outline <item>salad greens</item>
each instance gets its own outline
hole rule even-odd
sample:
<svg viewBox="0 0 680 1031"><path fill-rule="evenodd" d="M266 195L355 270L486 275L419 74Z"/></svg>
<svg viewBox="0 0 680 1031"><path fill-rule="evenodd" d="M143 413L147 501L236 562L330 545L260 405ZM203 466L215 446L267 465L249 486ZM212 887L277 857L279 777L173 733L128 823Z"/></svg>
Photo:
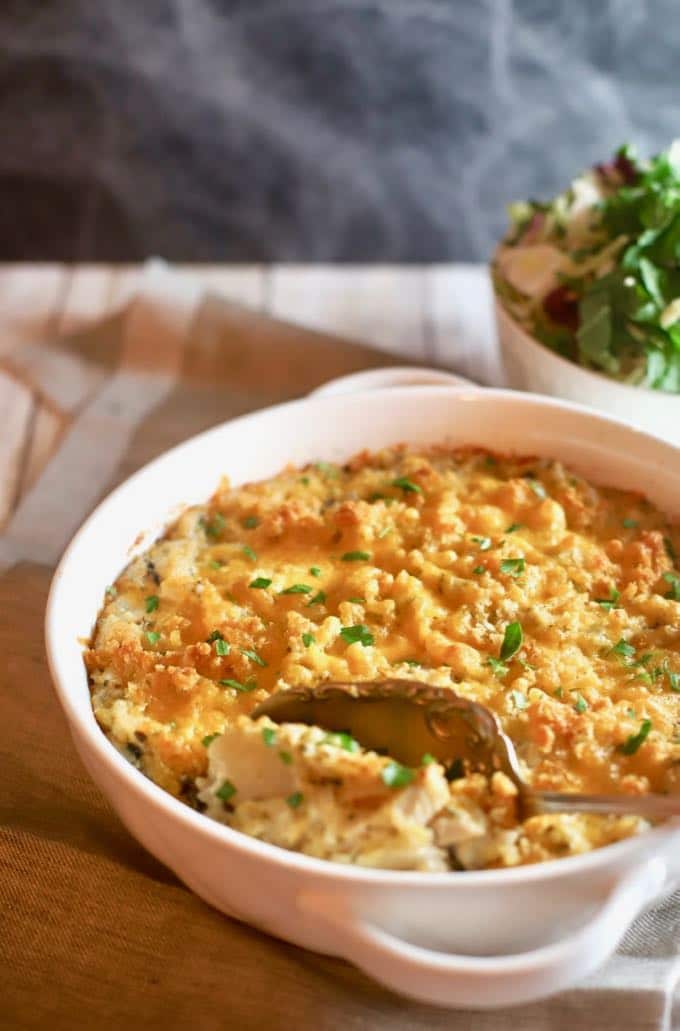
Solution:
<svg viewBox="0 0 680 1031"><path fill-rule="evenodd" d="M680 139L666 151L644 162L630 145L622 146L611 160L579 175L570 188L547 203L531 202L510 205L511 229L497 251L492 265L496 292L509 313L539 340L568 359L627 383L680 394Z"/></svg>

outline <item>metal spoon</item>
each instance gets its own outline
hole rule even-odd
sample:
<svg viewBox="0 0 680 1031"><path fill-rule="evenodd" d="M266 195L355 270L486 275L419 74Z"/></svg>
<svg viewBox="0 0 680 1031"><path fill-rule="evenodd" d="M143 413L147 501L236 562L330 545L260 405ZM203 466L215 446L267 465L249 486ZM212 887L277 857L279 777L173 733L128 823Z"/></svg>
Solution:
<svg viewBox="0 0 680 1031"><path fill-rule="evenodd" d="M374 682L328 683L311 688L294 688L273 694L250 713L254 719L266 715L276 723L302 723L349 734L364 747L389 756L407 766L420 766L424 755L429 754L443 764L450 780L467 772L504 772L519 789L519 819L545 813L567 813L638 814L655 820L680 814L680 795L612 795L535 791L524 782L514 746L502 729L496 716L484 706L456 695L453 691L410 680L395 679Z"/></svg>

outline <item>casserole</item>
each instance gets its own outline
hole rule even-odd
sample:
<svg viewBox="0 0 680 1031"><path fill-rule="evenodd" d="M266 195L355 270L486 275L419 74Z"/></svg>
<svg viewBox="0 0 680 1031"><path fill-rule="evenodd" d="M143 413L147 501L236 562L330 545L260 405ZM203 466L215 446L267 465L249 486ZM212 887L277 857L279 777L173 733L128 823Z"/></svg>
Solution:
<svg viewBox="0 0 680 1031"><path fill-rule="evenodd" d="M131 478L100 505L75 537L55 574L47 609L46 640L51 671L77 749L85 765L133 835L201 897L224 912L298 945L348 958L384 984L411 997L443 1005L487 1008L535 999L570 985L605 959L636 914L679 869L680 821L585 855L514 869L445 874L406 873L349 868L281 850L244 836L187 808L137 772L102 734L93 715L80 642L90 634L105 590L131 556L143 552L181 508L209 497L222 470L236 483L272 475L287 462L303 463L320 457L335 462L364 447L375 448L399 442L471 444L559 458L583 475L614 486L638 489L671 515L680 513L680 473L677 449L584 409L538 397L450 385L397 387L391 390L317 397L272 408L217 427L170 451Z"/></svg>

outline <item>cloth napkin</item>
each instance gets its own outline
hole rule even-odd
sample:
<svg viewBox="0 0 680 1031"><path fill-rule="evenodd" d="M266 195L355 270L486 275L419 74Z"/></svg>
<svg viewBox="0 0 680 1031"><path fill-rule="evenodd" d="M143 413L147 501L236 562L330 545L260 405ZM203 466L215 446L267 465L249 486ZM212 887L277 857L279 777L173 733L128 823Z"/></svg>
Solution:
<svg viewBox="0 0 680 1031"><path fill-rule="evenodd" d="M579 986L550 1000L502 1012L444 1011L397 998L342 961L299 950L222 916L197 898L129 836L83 769L75 753L51 687L43 653L42 618L51 571L69 537L105 491L165 448L226 418L305 393L331 377L396 361L383 352L266 318L201 291L200 282L154 264L129 308L87 332L10 352L7 363L70 419L70 426L50 464L16 510L0 539L0 762L0 1029L49 1028L53 1031L98 1028L294 1029L499 1031L511 1024L519 1031L550 1031L576 1028L669 1031L680 1026L680 1006L673 1015L674 990L679 976L680 891L665 899L637 920L611 962Z"/></svg>

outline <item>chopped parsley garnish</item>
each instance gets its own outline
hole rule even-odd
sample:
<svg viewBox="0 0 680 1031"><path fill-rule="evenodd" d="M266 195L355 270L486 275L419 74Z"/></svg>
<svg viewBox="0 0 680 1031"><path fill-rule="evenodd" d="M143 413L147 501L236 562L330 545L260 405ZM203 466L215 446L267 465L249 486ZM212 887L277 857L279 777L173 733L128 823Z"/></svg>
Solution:
<svg viewBox="0 0 680 1031"><path fill-rule="evenodd" d="M315 467L319 473L328 478L337 478L340 474L340 470L334 465L330 463L322 461L315 463Z"/></svg>
<svg viewBox="0 0 680 1031"><path fill-rule="evenodd" d="M253 529L259 526L260 520L257 516L251 515L243 519L242 524L244 528L249 529Z"/></svg>
<svg viewBox="0 0 680 1031"><path fill-rule="evenodd" d="M216 739L221 736L220 733L214 733L206 736L202 740L202 745L206 748L208 748L212 742Z"/></svg>
<svg viewBox="0 0 680 1031"><path fill-rule="evenodd" d="M306 486L310 483L309 477L305 476L301 476L303 477L300 477L299 482Z"/></svg>
<svg viewBox="0 0 680 1031"><path fill-rule="evenodd" d="M147 631L146 634L147 641L152 645L156 644L160 638L160 633L155 631Z"/></svg>
<svg viewBox="0 0 680 1031"><path fill-rule="evenodd" d="M158 608L159 604L159 597L156 595L152 595L145 598L146 608L146 612L150 613L154 611Z"/></svg>
<svg viewBox="0 0 680 1031"><path fill-rule="evenodd" d="M117 591L116 587L112 585L108 585L105 589L105 594L109 597L114 599L117 595Z"/></svg>
<svg viewBox="0 0 680 1031"><path fill-rule="evenodd" d="M221 786L216 792L217 797L226 802L235 794L237 789L235 787L229 780L225 780Z"/></svg>
<svg viewBox="0 0 680 1031"><path fill-rule="evenodd" d="M505 662L512 658L521 648L523 641L523 635L522 628L519 622L512 622L506 627L500 653L500 657L501 661Z"/></svg>
<svg viewBox="0 0 680 1031"><path fill-rule="evenodd" d="M302 638L303 643L306 648L310 647L315 641L315 636L311 633L303 633Z"/></svg>
<svg viewBox="0 0 680 1031"><path fill-rule="evenodd" d="M639 521L629 517L623 519L622 524L624 528L629 529L635 529L639 527Z"/></svg>
<svg viewBox="0 0 680 1031"><path fill-rule="evenodd" d="M305 584L295 584L279 592L280 595L284 595L307 594L311 593L313 588L309 585Z"/></svg>
<svg viewBox="0 0 680 1031"><path fill-rule="evenodd" d="M385 495L379 492L374 492L369 496L368 500L371 504L376 501L385 499Z"/></svg>
<svg viewBox="0 0 680 1031"><path fill-rule="evenodd" d="M351 598L347 599L349 603L358 604L365 604L367 600L361 597L349 597Z"/></svg>
<svg viewBox="0 0 680 1031"><path fill-rule="evenodd" d="M262 737L264 744L268 747L273 747L276 743L276 730L270 727L266 727L262 729Z"/></svg>
<svg viewBox="0 0 680 1031"><path fill-rule="evenodd" d="M680 674L667 669L666 671L665 671L669 681L669 686L672 691L676 692L680 692Z"/></svg>
<svg viewBox="0 0 680 1031"><path fill-rule="evenodd" d="M528 701L525 695L521 691L515 690L510 693L510 696L514 705L517 710L522 711L528 707Z"/></svg>
<svg viewBox="0 0 680 1031"><path fill-rule="evenodd" d="M492 670L496 677L501 678L505 676L509 671L507 666L499 660L493 657L489 657L487 660L487 664Z"/></svg>
<svg viewBox="0 0 680 1031"><path fill-rule="evenodd" d="M220 560L211 560L209 564L211 569L216 570L223 568L224 562Z"/></svg>
<svg viewBox="0 0 680 1031"><path fill-rule="evenodd" d="M676 601L680 601L680 575L674 572L667 571L663 574L663 578L671 587L670 591L666 593L665 597Z"/></svg>
<svg viewBox="0 0 680 1031"><path fill-rule="evenodd" d="M230 678L219 679L218 683L222 686L231 688L241 693L248 693L256 689L257 685L256 680L251 680L243 683Z"/></svg>
<svg viewBox="0 0 680 1031"><path fill-rule="evenodd" d="M522 528L523 524L514 522L506 528L504 532L507 534L513 533L517 531Z"/></svg>
<svg viewBox="0 0 680 1031"><path fill-rule="evenodd" d="M411 667L420 667L424 664L421 661L413 659L405 659L400 661Z"/></svg>
<svg viewBox="0 0 680 1031"><path fill-rule="evenodd" d="M230 652L230 644L222 638L220 638L214 641L214 646L216 654L221 657L227 656Z"/></svg>
<svg viewBox="0 0 680 1031"><path fill-rule="evenodd" d="M252 561L257 561L257 556L253 549L248 545L242 547L243 553Z"/></svg>
<svg viewBox="0 0 680 1031"><path fill-rule="evenodd" d="M636 753L639 748L647 738L652 728L652 723L650 719L643 719L637 733L629 736L624 743L618 746L618 750L625 755L632 755Z"/></svg>
<svg viewBox="0 0 680 1031"><path fill-rule="evenodd" d="M478 566L477 566L472 570L473 574L480 575L486 572L486 567L482 566L484 565L480 565Z"/></svg>
<svg viewBox="0 0 680 1031"><path fill-rule="evenodd" d="M382 540L395 528L391 525L387 525L389 526L384 527L379 531L376 538Z"/></svg>
<svg viewBox="0 0 680 1031"><path fill-rule="evenodd" d="M357 741L348 733L345 732L327 733L322 740L321 744L327 744L341 748L346 751L352 753L356 753L360 751L361 747Z"/></svg>
<svg viewBox="0 0 680 1031"><path fill-rule="evenodd" d="M577 713L581 714L586 711L588 707L585 699L577 691L576 696L574 703L574 708Z"/></svg>
<svg viewBox="0 0 680 1031"><path fill-rule="evenodd" d="M309 600L308 607L317 604L324 604L326 600L326 593L320 590Z"/></svg>
<svg viewBox="0 0 680 1031"><path fill-rule="evenodd" d="M540 499L544 499L548 496L545 487L541 482L534 479L530 476L526 476L525 479L530 488Z"/></svg>
<svg viewBox="0 0 680 1031"><path fill-rule="evenodd" d="M610 593L608 598L595 598L594 601L604 609L610 611L618 607L618 603L620 598L620 593L616 588L611 588Z"/></svg>
<svg viewBox="0 0 680 1031"><path fill-rule="evenodd" d="M500 564L500 572L511 576L516 577L525 572L525 560L522 556L518 558L511 558L502 560Z"/></svg>
<svg viewBox="0 0 680 1031"><path fill-rule="evenodd" d="M282 762L287 765L291 765L293 763L293 759L292 755L287 751L283 750L278 752L279 757Z"/></svg>
<svg viewBox="0 0 680 1031"><path fill-rule="evenodd" d="M321 571L320 567L316 566L309 567L309 572L313 577L317 578L321 576Z"/></svg>
<svg viewBox="0 0 680 1031"><path fill-rule="evenodd" d="M391 486L399 488L406 493L423 493L422 488L407 477L404 476L395 478L391 483Z"/></svg>
<svg viewBox="0 0 680 1031"><path fill-rule="evenodd" d="M359 550L345 552L341 557L341 560L346 562L361 561L368 561L371 557L370 553Z"/></svg>
<svg viewBox="0 0 680 1031"><path fill-rule="evenodd" d="M631 658L635 653L635 648L623 639L621 639L612 647L611 652L624 658Z"/></svg>
<svg viewBox="0 0 680 1031"><path fill-rule="evenodd" d="M562 699L563 695L563 688L560 686L554 690L554 696L560 699Z"/></svg>
<svg viewBox="0 0 680 1031"><path fill-rule="evenodd" d="M255 589L266 589L271 585L272 581L270 578L258 577L250 582L249 587Z"/></svg>
<svg viewBox="0 0 680 1031"><path fill-rule="evenodd" d="M492 541L490 537L473 536L472 541L477 544L480 551L484 552L490 550L492 546Z"/></svg>
<svg viewBox="0 0 680 1031"><path fill-rule="evenodd" d="M430 753L425 753L421 758L421 766L429 766L437 761L435 757Z"/></svg>
<svg viewBox="0 0 680 1031"><path fill-rule="evenodd" d="M303 794L298 791L293 793L286 798L286 802L288 806L294 809L298 808L303 801Z"/></svg>
<svg viewBox="0 0 680 1031"><path fill-rule="evenodd" d="M384 766L381 772L381 779L386 786L394 789L404 787L411 783L414 779L415 775L411 769L402 765L395 761L393 761Z"/></svg>
<svg viewBox="0 0 680 1031"><path fill-rule="evenodd" d="M209 635L207 639L207 643L212 643L219 640L223 640L223 636L221 632L217 628Z"/></svg>
<svg viewBox="0 0 680 1031"><path fill-rule="evenodd" d="M220 512L216 512L209 523L204 520L201 523L207 536L213 539L217 539L221 535L226 523L225 517Z"/></svg>
<svg viewBox="0 0 680 1031"><path fill-rule="evenodd" d="M242 648L240 650L243 655L251 661L259 666L264 668L268 665L266 661L261 658L255 650Z"/></svg>
<svg viewBox="0 0 680 1031"><path fill-rule="evenodd" d="M343 627L340 631L340 635L347 644L361 643L364 646L369 646L374 644L374 637L364 624L352 625L354 626Z"/></svg>

